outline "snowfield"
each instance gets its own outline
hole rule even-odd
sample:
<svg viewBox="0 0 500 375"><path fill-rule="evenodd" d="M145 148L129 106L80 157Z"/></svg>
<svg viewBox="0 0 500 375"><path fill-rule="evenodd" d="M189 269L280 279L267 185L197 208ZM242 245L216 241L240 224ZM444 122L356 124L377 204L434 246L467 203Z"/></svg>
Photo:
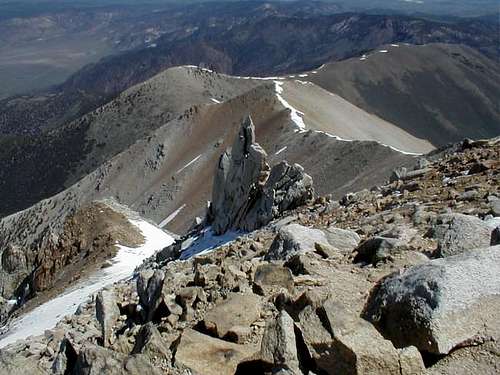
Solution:
<svg viewBox="0 0 500 375"><path fill-rule="evenodd" d="M59 296L41 305L19 318L12 321L1 330L7 330L0 339L0 348L21 339L42 334L47 330L53 328L62 318L75 312L79 305L86 301L95 293L101 289L116 282L129 278L133 275L134 269L141 264L143 260L151 256L157 251L173 243L175 239L157 227L143 220L129 220L140 229L145 239L145 243L137 248L132 248L120 245L117 254L112 260L112 266L97 271L88 278L71 287Z"/></svg>

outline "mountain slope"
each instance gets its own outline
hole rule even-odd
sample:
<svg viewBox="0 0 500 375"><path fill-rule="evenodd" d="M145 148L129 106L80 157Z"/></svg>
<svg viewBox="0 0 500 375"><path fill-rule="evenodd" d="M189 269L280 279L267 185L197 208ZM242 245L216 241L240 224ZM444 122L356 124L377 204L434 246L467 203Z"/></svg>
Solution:
<svg viewBox="0 0 500 375"><path fill-rule="evenodd" d="M73 75L63 84L48 91L32 96L9 98L0 102L0 133L33 134L47 128L60 126L70 120L77 118L109 101L125 89L145 80L171 66L192 64L209 67L216 71L231 74L264 76L304 71L333 60L339 60L358 55L386 43L403 42L419 44L432 42L463 43L486 52L493 56L498 56L498 24L493 22L478 22L472 19L461 22L437 22L412 17L357 14L353 13L322 16L306 14L302 15L289 15L272 11L268 13L257 7L250 12L252 17L237 18L237 22L231 23L227 20L213 25L209 22L199 25L195 32L175 38L168 36L158 38L155 42L156 47L130 51L85 67ZM245 12L247 2L239 4L239 12ZM265 17L253 17L264 11Z"/></svg>
<svg viewBox="0 0 500 375"><path fill-rule="evenodd" d="M417 137L428 139L436 146L467 137L471 138L492 137L500 134L500 106L498 100L500 96L500 64L466 46L439 44L415 46L401 44L397 46L384 46L360 58L355 58L326 65L315 74L310 74L306 79L344 98L355 105L396 125Z"/></svg>

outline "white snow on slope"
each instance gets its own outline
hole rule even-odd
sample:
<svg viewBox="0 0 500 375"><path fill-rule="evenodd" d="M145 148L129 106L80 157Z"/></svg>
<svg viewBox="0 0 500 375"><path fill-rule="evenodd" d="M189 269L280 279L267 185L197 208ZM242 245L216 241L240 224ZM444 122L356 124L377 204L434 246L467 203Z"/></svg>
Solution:
<svg viewBox="0 0 500 375"><path fill-rule="evenodd" d="M211 99L214 103L219 104L222 102L214 98L211 98Z"/></svg>
<svg viewBox="0 0 500 375"><path fill-rule="evenodd" d="M287 149L287 146L284 146L284 147L278 150L275 154L276 155L278 155Z"/></svg>
<svg viewBox="0 0 500 375"><path fill-rule="evenodd" d="M387 147L393 150L407 155L417 156L424 155L421 153L417 153L405 151L399 149L394 147L375 140L371 140L372 141L377 143L385 147ZM341 138L338 136L331 134L327 132L321 131L316 130L315 132L324 134L329 137L333 138L339 141L349 142L353 142L355 140ZM365 141L369 141L369 140L365 140Z"/></svg>
<svg viewBox="0 0 500 375"><path fill-rule="evenodd" d="M43 334L45 330L53 328L64 317L74 313L79 305L87 300L90 296L106 286L131 277L135 268L141 264L143 260L151 256L157 251L173 243L175 239L157 227L145 221L139 220L131 220L131 223L138 227L144 235L145 243L137 249L119 245L118 253L112 260L112 266L96 271L88 278L70 288L57 297L39 306L18 319L13 320L9 325L8 330L0 339L0 348L1 348L20 339Z"/></svg>
<svg viewBox="0 0 500 375"><path fill-rule="evenodd" d="M186 207L186 204L183 204L183 205L173 212L165 219L161 222L159 223L159 227L162 228L164 227L173 220L174 220L177 215Z"/></svg>
<svg viewBox="0 0 500 375"><path fill-rule="evenodd" d="M202 155L200 154L177 171L176 174L180 173L181 172L197 161Z"/></svg>
<svg viewBox="0 0 500 375"><path fill-rule="evenodd" d="M182 252L180 259L183 260L188 259L194 256L206 254L223 245L230 243L242 234L241 232L229 231L222 235L216 236L211 229L211 227L207 227L201 231L200 235L189 240L183 245Z"/></svg>
<svg viewBox="0 0 500 375"><path fill-rule="evenodd" d="M275 81L275 85L276 95L281 104L286 108L290 109L291 113L291 118L293 122L297 125L299 129L297 130L301 131L305 131L306 127L302 117L303 117L304 113L299 111L298 111L285 100L282 95L283 93L283 82L281 82Z"/></svg>

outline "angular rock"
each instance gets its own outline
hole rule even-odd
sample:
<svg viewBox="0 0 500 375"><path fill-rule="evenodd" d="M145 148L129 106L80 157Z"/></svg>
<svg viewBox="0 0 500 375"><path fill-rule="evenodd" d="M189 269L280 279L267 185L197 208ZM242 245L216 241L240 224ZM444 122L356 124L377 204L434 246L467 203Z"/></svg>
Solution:
<svg viewBox="0 0 500 375"><path fill-rule="evenodd" d="M414 266L399 274L394 274L386 278L373 290L365 308L364 316L373 322L386 337L392 340L396 347L416 346L419 350L439 354L447 354L454 348L461 345L473 344L475 340L490 336L494 332L500 332L498 324L497 313L500 307L500 245L476 250Z"/></svg>
<svg viewBox="0 0 500 375"><path fill-rule="evenodd" d="M491 211L491 214L496 217L500 217L500 198L496 197L497 196L490 195L488 198L489 203Z"/></svg>
<svg viewBox="0 0 500 375"><path fill-rule="evenodd" d="M324 230L327 240L330 245L344 253L349 253L355 249L358 245L361 240L360 236L356 232L349 230L338 228L332 226Z"/></svg>
<svg viewBox="0 0 500 375"><path fill-rule="evenodd" d="M193 374L214 375L234 375L238 365L254 356L258 349L253 346L247 345L240 345L207 336L189 328L184 330L180 339L175 356L175 364L179 367L183 367L189 369Z"/></svg>
<svg viewBox="0 0 500 375"><path fill-rule="evenodd" d="M368 239L361 244L356 250L357 254L354 258L354 262L357 263L361 262L365 263L376 264L387 259L398 251L398 246L400 243L400 241L396 239L377 236Z"/></svg>
<svg viewBox="0 0 500 375"><path fill-rule="evenodd" d="M287 260L296 253L310 252L315 250L315 243L329 245L328 241L324 232L320 230L305 227L299 224L290 224L281 228L272 243L268 252L265 257L266 260Z"/></svg>
<svg viewBox="0 0 500 375"><path fill-rule="evenodd" d="M317 339L312 343L317 353L316 363L322 370L332 374L400 374L399 354L391 342L387 340L368 322L360 318L329 298L324 303L318 310L318 315L323 318L323 323L330 331L332 338L331 343L326 343Z"/></svg>
<svg viewBox="0 0 500 375"><path fill-rule="evenodd" d="M311 177L305 173L302 167L296 164L292 166L285 162L280 163L271 169L266 161L267 155L260 145L255 142L255 129L251 118L247 117L243 123L230 151L226 151L220 158L216 169L211 203L207 220L216 234L222 234L231 229L238 229L250 231L267 224L285 210L292 209L307 202L314 194Z"/></svg>
<svg viewBox="0 0 500 375"><path fill-rule="evenodd" d="M164 278L166 278L162 270L155 270L152 276L149 271L144 271L140 273L137 279L137 290L140 302L145 311L146 321L150 321L152 319L157 308L160 305Z"/></svg>
<svg viewBox="0 0 500 375"><path fill-rule="evenodd" d="M142 326L136 337L135 345L132 351L132 354L144 354L150 361L154 362L158 360L171 360L171 352L167 344L156 327L150 322Z"/></svg>
<svg viewBox="0 0 500 375"><path fill-rule="evenodd" d="M207 312L203 321L206 329L213 334L220 338L225 338L230 330L237 326L243 326L248 327L260 317L261 307L261 299L256 295L252 293L248 294L231 293L226 300L216 306L211 310Z"/></svg>
<svg viewBox="0 0 500 375"><path fill-rule="evenodd" d="M99 292L96 299L96 317L101 326L102 338L104 347L107 347L113 343L113 335L114 327L120 316L120 311L116 301L116 298L113 292L104 290Z"/></svg>
<svg viewBox="0 0 500 375"><path fill-rule="evenodd" d="M314 194L313 183L312 178L304 172L303 167L297 164L290 166L286 161L282 161L271 169L270 175L256 201L242 222L240 228L244 230L250 231L259 227L267 224L281 213L305 204L309 200L311 200Z"/></svg>
<svg viewBox="0 0 500 375"><path fill-rule="evenodd" d="M299 372L299 364L294 327L294 321L285 310L281 310L277 318L266 322L266 326L263 338L262 338L260 355L262 361L274 366L277 370L281 368Z"/></svg>
<svg viewBox="0 0 500 375"><path fill-rule="evenodd" d="M254 281L258 294L265 295L280 288L285 288L291 293L294 291L294 282L292 273L290 269L276 264L269 263L258 266L255 272Z"/></svg>
<svg viewBox="0 0 500 375"><path fill-rule="evenodd" d="M416 347L410 346L399 350L400 375L414 375L423 374L426 370L420 353Z"/></svg>
<svg viewBox="0 0 500 375"><path fill-rule="evenodd" d="M445 257L454 255L477 248L490 246L492 229L484 222L478 218L473 216L455 213L451 214L440 215L437 219L437 224L433 230L433 236L438 242L438 252L441 257Z"/></svg>
<svg viewBox="0 0 500 375"><path fill-rule="evenodd" d="M89 344L86 344L79 353L73 373L83 375L99 375L103 374L110 375L143 375L145 374L160 375L161 371L151 365L145 356L137 355L129 356L117 352Z"/></svg>

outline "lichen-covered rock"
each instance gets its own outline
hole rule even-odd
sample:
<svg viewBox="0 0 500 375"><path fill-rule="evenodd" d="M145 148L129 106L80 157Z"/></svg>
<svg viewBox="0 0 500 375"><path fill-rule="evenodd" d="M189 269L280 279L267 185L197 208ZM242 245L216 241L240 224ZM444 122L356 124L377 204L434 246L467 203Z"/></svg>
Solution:
<svg viewBox="0 0 500 375"><path fill-rule="evenodd" d="M476 217L470 215L458 214L450 214L442 215L437 218L437 224L434 229L434 237L438 242L438 253L443 257L455 255L460 253L478 248L490 246L492 229L483 221Z"/></svg>
<svg viewBox="0 0 500 375"><path fill-rule="evenodd" d="M414 266L401 273L394 274L382 280L372 293L365 309L364 315L378 326L385 337L390 338L397 347L416 346L419 350L439 354L447 354L455 347L491 336L493 332L499 332L497 314L500 307L500 245L476 250Z"/></svg>

